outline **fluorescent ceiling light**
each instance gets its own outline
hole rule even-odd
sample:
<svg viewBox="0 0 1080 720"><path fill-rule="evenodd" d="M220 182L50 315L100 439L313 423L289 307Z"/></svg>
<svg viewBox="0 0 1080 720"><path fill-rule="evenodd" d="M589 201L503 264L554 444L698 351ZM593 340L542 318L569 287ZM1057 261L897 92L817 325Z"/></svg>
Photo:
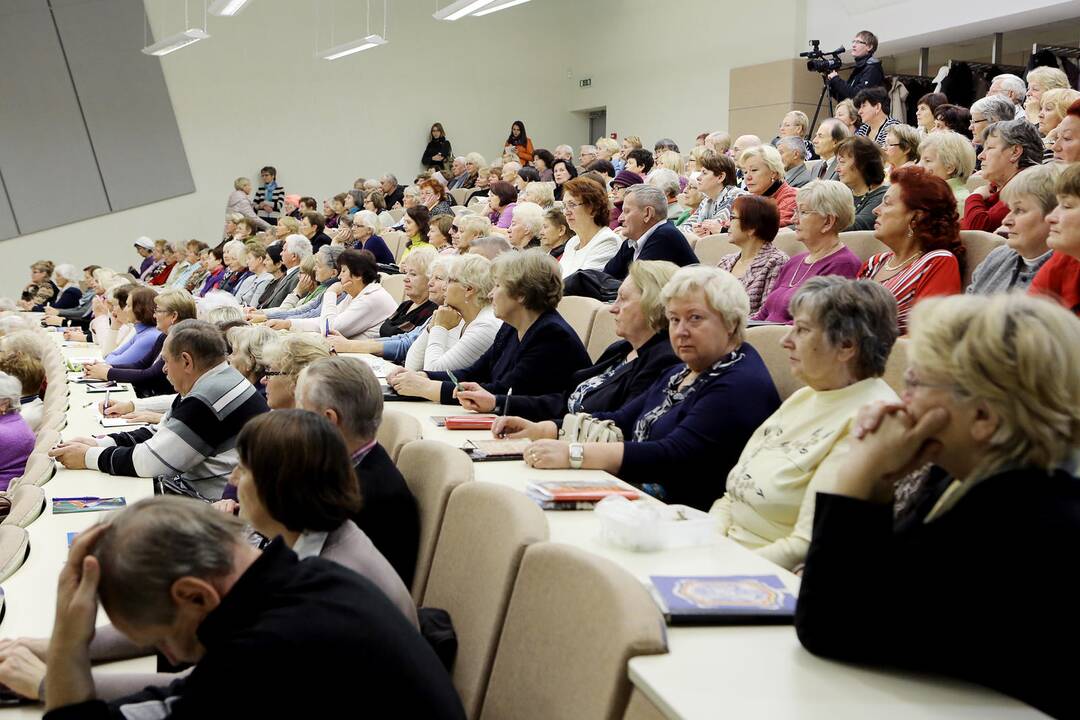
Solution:
<svg viewBox="0 0 1080 720"><path fill-rule="evenodd" d="M192 28L182 32L143 48L142 53L155 56L163 56L187 46L200 40L207 39L211 36L201 28Z"/></svg>
<svg viewBox="0 0 1080 720"><path fill-rule="evenodd" d="M512 7L518 5L523 4L530 0L509 0L505 2L498 2L498 4L483 8L481 11L475 12L474 17L479 17Z"/></svg>
<svg viewBox="0 0 1080 720"><path fill-rule="evenodd" d="M249 4L250 0L213 0L208 7L208 13L218 16L235 16Z"/></svg>
<svg viewBox="0 0 1080 720"><path fill-rule="evenodd" d="M471 14L498 0L456 0L456 1L437 11L433 15L434 18L440 20L455 21Z"/></svg>
<svg viewBox="0 0 1080 720"><path fill-rule="evenodd" d="M368 36L339 45L318 53L318 57L327 60L335 60L355 53L373 48L381 45L385 45L388 41L379 35L368 35Z"/></svg>

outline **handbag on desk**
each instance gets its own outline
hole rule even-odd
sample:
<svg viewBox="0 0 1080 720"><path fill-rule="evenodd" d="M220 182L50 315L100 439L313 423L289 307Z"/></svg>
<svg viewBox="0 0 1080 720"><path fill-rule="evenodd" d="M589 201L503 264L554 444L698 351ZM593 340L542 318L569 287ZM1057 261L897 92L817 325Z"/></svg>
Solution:
<svg viewBox="0 0 1080 720"><path fill-rule="evenodd" d="M599 420L586 413L569 413L564 417L560 434L560 439L573 443L609 443L620 442L624 440L622 431L613 420Z"/></svg>

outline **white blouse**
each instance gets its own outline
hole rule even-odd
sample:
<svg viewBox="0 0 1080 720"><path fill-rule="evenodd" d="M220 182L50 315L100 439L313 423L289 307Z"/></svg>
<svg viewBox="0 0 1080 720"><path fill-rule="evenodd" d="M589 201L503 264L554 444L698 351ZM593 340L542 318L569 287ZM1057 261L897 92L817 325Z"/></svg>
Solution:
<svg viewBox="0 0 1080 720"><path fill-rule="evenodd" d="M592 269L602 270L610 259L617 253L622 240L614 231L607 227L602 227L584 248L579 249L579 239L577 235L573 236L566 244L560 262L564 278L577 271Z"/></svg>

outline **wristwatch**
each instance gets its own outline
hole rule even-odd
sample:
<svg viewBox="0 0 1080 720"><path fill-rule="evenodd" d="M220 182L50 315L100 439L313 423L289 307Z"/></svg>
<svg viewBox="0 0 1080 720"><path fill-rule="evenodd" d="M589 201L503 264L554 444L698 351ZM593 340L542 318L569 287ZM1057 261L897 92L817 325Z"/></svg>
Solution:
<svg viewBox="0 0 1080 720"><path fill-rule="evenodd" d="M571 443L569 446L569 461L572 469L581 469L584 459L584 445L580 443Z"/></svg>

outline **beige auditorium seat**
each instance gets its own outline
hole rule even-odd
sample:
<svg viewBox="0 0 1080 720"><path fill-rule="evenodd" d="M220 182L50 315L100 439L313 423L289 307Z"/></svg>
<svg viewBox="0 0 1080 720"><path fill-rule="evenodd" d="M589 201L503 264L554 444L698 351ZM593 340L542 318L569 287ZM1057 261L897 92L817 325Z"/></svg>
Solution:
<svg viewBox="0 0 1080 720"><path fill-rule="evenodd" d="M381 236L394 256L397 262L408 243L408 239L404 232L396 230L383 232Z"/></svg>
<svg viewBox="0 0 1080 720"><path fill-rule="evenodd" d="M41 487L25 484L17 487L7 493L11 501L11 508L7 516L1 521L0 525L12 525L25 528L40 516L45 508L46 500L44 492Z"/></svg>
<svg viewBox="0 0 1080 720"><path fill-rule="evenodd" d="M23 473L21 477L13 478L9 485L9 491L23 485L40 486L45 484L55 476L57 469L56 461L47 455L47 451L34 452L30 455Z"/></svg>
<svg viewBox="0 0 1080 720"><path fill-rule="evenodd" d="M396 464L418 504L420 519L420 538L417 562L411 590L414 601L419 602L423 597L446 506L452 492L456 487L473 479L473 463L464 452L443 442L428 440L417 440L406 445L401 451Z"/></svg>
<svg viewBox="0 0 1080 720"><path fill-rule="evenodd" d="M625 713L622 720L666 720L666 716L644 695L644 693L635 687L632 691L630 699Z"/></svg>
<svg viewBox="0 0 1080 720"><path fill-rule="evenodd" d="M507 607L524 551L530 544L548 540L548 527L543 511L523 493L497 484L475 482L463 484L452 492L445 513L421 606L446 610L451 616L458 641L458 648L452 678L469 718L478 717Z"/></svg>
<svg viewBox="0 0 1080 720"><path fill-rule="evenodd" d="M455 205L465 205L469 194L474 190L470 188L456 188L448 191L451 196L453 197Z"/></svg>
<svg viewBox="0 0 1080 720"><path fill-rule="evenodd" d="M393 218L395 222L400 221L403 216L405 212L404 208L395 208L388 211Z"/></svg>
<svg viewBox="0 0 1080 720"><path fill-rule="evenodd" d="M784 325L766 325L747 328L746 340L757 350L768 370L782 402L805 384L793 376L790 369L789 352L781 346L782 338L790 331L790 326Z"/></svg>
<svg viewBox="0 0 1080 720"><path fill-rule="evenodd" d="M379 282L386 291L393 297L396 302L401 303L404 297L404 274L392 275L380 274Z"/></svg>
<svg viewBox="0 0 1080 720"><path fill-rule="evenodd" d="M717 266L724 255L740 252L739 248L727 240L727 235L711 235L698 240L693 249L701 265Z"/></svg>
<svg viewBox="0 0 1080 720"><path fill-rule="evenodd" d="M593 298L578 296L565 296L559 303L557 310L563 318L577 333L583 344L587 342L590 334L597 311L605 308L605 304Z"/></svg>
<svg viewBox="0 0 1080 720"><path fill-rule="evenodd" d="M1004 243L1004 239L999 235L983 231L960 231L960 239L965 249L964 266L962 276L962 286L965 290L970 284L972 276L975 269L987 256L990 252Z"/></svg>
<svg viewBox="0 0 1080 720"><path fill-rule="evenodd" d="M393 461L397 462L402 448L411 441L422 439L422 428L419 420L412 416L395 410L385 409L376 436L377 443L381 444Z"/></svg>
<svg viewBox="0 0 1080 720"><path fill-rule="evenodd" d="M805 245L797 239L795 231L790 229L781 229L777 234L773 242L774 246L786 254L790 258L807 251Z"/></svg>
<svg viewBox="0 0 1080 720"><path fill-rule="evenodd" d="M883 378L898 395L902 395L904 388L903 377L908 365L908 338L902 337L897 339L889 356Z"/></svg>
<svg viewBox="0 0 1080 720"><path fill-rule="evenodd" d="M616 341L620 339L615 330L615 317L606 306L599 309L594 317L591 331L586 345L588 353L593 362L597 361L606 348Z"/></svg>
<svg viewBox="0 0 1080 720"><path fill-rule="evenodd" d="M626 709L631 689L626 663L634 656L666 653L664 620L645 586L634 576L611 561L575 547L557 543L537 543L526 549L510 602L480 717L489 720L545 720L556 718L620 719Z"/></svg>
<svg viewBox="0 0 1080 720"><path fill-rule="evenodd" d="M451 209L454 216L457 217L470 212L465 206L459 205L454 205Z"/></svg>
<svg viewBox="0 0 1080 720"><path fill-rule="evenodd" d="M696 235L692 233L684 233L684 236L691 248L691 249L695 249L698 242L700 238Z"/></svg>
<svg viewBox="0 0 1080 720"><path fill-rule="evenodd" d="M40 429L37 434L34 453L46 453L60 442L60 435L58 431L51 429Z"/></svg>
<svg viewBox="0 0 1080 720"><path fill-rule="evenodd" d="M840 240L857 256L865 263L868 258L875 254L889 251L889 248L875 238L872 231L848 231L839 233Z"/></svg>
<svg viewBox="0 0 1080 720"><path fill-rule="evenodd" d="M4 582L24 564L29 553L29 537L26 529L15 525L0 525L0 583Z"/></svg>

